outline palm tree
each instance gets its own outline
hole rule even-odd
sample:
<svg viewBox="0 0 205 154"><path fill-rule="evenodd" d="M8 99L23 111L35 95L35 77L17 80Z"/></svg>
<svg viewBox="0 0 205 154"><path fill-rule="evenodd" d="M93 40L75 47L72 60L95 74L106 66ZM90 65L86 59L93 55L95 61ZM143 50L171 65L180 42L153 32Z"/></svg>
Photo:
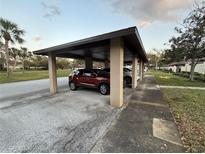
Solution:
<svg viewBox="0 0 205 154"><path fill-rule="evenodd" d="M6 61L7 67L7 78L9 78L9 43L12 42L10 43L14 43L16 42L20 44L24 42L24 39L23 41L22 37L24 34L25 33L24 30L19 29L18 25L17 25L14 23L8 20L1 18L0 19L0 38L3 38L5 42L4 44L5 44Z"/></svg>
<svg viewBox="0 0 205 154"><path fill-rule="evenodd" d="M4 51L3 53L4 48L3 50L4 46L4 45L1 41L0 39L0 54L1 52L3 55Z"/></svg>
<svg viewBox="0 0 205 154"><path fill-rule="evenodd" d="M4 53L3 50L4 45L1 41L0 39L0 53L3 54Z"/></svg>
<svg viewBox="0 0 205 154"><path fill-rule="evenodd" d="M2 49L4 44L0 41L0 51Z"/></svg>
<svg viewBox="0 0 205 154"><path fill-rule="evenodd" d="M31 51L28 52L28 56L30 59L33 55Z"/></svg>
<svg viewBox="0 0 205 154"><path fill-rule="evenodd" d="M28 59L29 56L28 49L24 47L21 47L21 51L20 54L21 52L20 57L21 55L22 59L23 73L24 73L25 67L25 63L24 63L27 57Z"/></svg>

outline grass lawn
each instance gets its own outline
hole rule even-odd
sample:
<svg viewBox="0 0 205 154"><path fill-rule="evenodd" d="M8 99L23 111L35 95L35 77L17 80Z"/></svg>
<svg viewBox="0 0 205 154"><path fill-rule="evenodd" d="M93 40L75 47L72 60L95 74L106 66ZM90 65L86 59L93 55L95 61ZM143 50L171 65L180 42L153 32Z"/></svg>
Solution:
<svg viewBox="0 0 205 154"><path fill-rule="evenodd" d="M205 152L205 91L203 90L197 90L175 89L163 89L162 92L163 90L164 95L168 102L172 113L179 130L181 137L183 143L187 150L187 152Z"/></svg>
<svg viewBox="0 0 205 154"><path fill-rule="evenodd" d="M0 72L0 84L3 83L15 82L20 81L35 80L40 79L44 79L48 78L48 70L43 70L39 71L25 71L24 73L21 71L13 72L10 74L10 78L8 80L6 77L6 72ZM68 75L70 72L70 70L66 70L68 69L64 70L57 70L57 76L60 77L68 76Z"/></svg>
<svg viewBox="0 0 205 154"><path fill-rule="evenodd" d="M205 90L201 90L179 89L172 89L164 88L162 89L165 98L168 102L172 113L179 130L181 137L183 143L187 150L187 152L205 152ZM167 73L159 71L151 71L147 74L154 75L156 79L158 84L162 85L181 86L205 87L205 82L195 81L193 82L186 78Z"/></svg>
<svg viewBox="0 0 205 154"><path fill-rule="evenodd" d="M158 84L161 85L178 86L188 86L201 87L205 87L205 82L199 81L191 81L187 78L171 74L172 73L167 73L160 71L151 71L147 73L153 75L154 75L156 79Z"/></svg>

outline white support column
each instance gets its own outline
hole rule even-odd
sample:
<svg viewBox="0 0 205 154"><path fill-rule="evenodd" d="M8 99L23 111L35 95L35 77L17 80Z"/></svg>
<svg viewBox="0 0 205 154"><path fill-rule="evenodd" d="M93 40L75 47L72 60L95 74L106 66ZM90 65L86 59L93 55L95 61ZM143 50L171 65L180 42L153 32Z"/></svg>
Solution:
<svg viewBox="0 0 205 154"><path fill-rule="evenodd" d="M135 57L133 57L132 66L132 87L133 89L137 87L137 71L138 59Z"/></svg>
<svg viewBox="0 0 205 154"><path fill-rule="evenodd" d="M55 54L49 53L48 58L49 73L50 85L50 90L51 94L55 94L57 91L57 84L56 69L56 58Z"/></svg>
<svg viewBox="0 0 205 154"><path fill-rule="evenodd" d="M122 39L123 38L113 38L115 39L111 39L110 52L110 89L110 100L111 106L116 107L121 107L123 104L123 71L124 53L124 43Z"/></svg>
<svg viewBox="0 0 205 154"><path fill-rule="evenodd" d="M88 69L92 69L93 67L93 61L92 57L85 57L85 68Z"/></svg>

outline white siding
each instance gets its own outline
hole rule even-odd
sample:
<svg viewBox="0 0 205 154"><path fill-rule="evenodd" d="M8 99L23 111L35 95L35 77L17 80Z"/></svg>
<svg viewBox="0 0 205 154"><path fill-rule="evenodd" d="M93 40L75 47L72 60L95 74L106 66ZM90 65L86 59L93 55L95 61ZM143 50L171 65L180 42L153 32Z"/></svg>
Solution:
<svg viewBox="0 0 205 154"><path fill-rule="evenodd" d="M197 64L195 68L195 72L202 74L205 74L205 62ZM191 68L191 65L189 64L185 64L185 66L180 66L181 70L181 71L190 72ZM176 72L177 69L176 68L178 67L174 66L171 66L167 67L161 67L161 69L166 70L170 70L170 69L174 72Z"/></svg>

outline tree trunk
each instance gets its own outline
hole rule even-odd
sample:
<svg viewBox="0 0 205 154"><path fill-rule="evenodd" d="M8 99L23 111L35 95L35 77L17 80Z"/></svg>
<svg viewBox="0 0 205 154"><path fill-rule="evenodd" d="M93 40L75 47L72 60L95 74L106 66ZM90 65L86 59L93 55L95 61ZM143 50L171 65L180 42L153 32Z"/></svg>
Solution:
<svg viewBox="0 0 205 154"><path fill-rule="evenodd" d="M195 60L192 60L190 74L190 80L193 81L194 81L194 73L195 67L197 63L195 63Z"/></svg>
<svg viewBox="0 0 205 154"><path fill-rule="evenodd" d="M24 58L22 63L23 65L23 74L25 69L24 63Z"/></svg>
<svg viewBox="0 0 205 154"><path fill-rule="evenodd" d="M155 67L156 71L158 67L158 61L156 56L155 58Z"/></svg>
<svg viewBox="0 0 205 154"><path fill-rule="evenodd" d="M158 67L158 62L156 60L156 69L155 67L156 71Z"/></svg>
<svg viewBox="0 0 205 154"><path fill-rule="evenodd" d="M7 75L7 80L9 77L9 57L8 44L8 40L5 40L5 46L6 58L7 72L6 77Z"/></svg>
<svg viewBox="0 0 205 154"><path fill-rule="evenodd" d="M17 61L15 57L14 61L15 60L14 62L13 71L15 70Z"/></svg>

